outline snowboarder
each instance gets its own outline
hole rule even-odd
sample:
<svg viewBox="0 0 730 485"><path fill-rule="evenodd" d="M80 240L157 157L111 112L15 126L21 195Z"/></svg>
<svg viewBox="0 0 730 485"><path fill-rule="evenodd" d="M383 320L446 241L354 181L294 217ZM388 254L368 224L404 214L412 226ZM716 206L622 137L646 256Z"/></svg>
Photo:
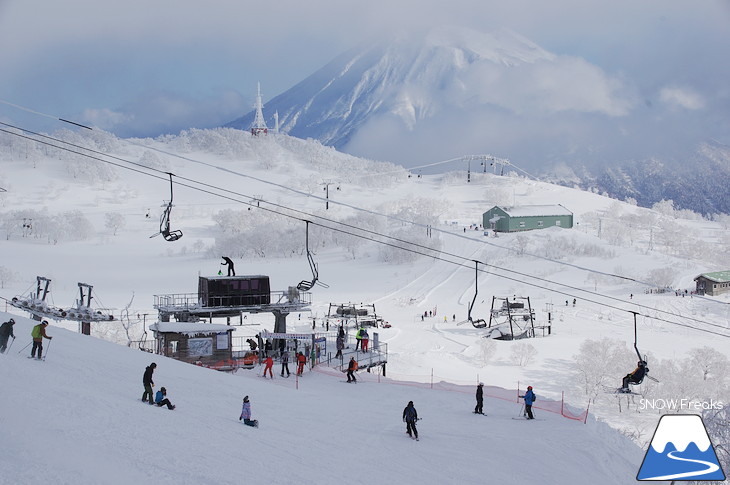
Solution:
<svg viewBox="0 0 730 485"><path fill-rule="evenodd" d="M618 391L625 393L630 392L629 383L637 384L641 383L647 371L646 365L646 361L638 361L636 369L630 373L625 376L622 381L622 388Z"/></svg>
<svg viewBox="0 0 730 485"><path fill-rule="evenodd" d="M519 397L524 399L525 405L525 412L527 415L527 419L534 419L532 412L532 405L536 397L533 391L532 386L528 386L527 391L524 395Z"/></svg>
<svg viewBox="0 0 730 485"><path fill-rule="evenodd" d="M418 434L416 426L416 422L418 419L417 412L414 406L413 401L409 401L408 405L404 408L403 415L403 421L407 424L407 428L406 432L409 436L418 440Z"/></svg>
<svg viewBox="0 0 730 485"><path fill-rule="evenodd" d="M143 380L144 392L142 398L142 402L147 401L150 405L154 404L153 397L153 391L154 383L152 377L154 371L156 367L156 363L152 362L149 366L147 366L143 375Z"/></svg>
<svg viewBox="0 0 730 485"><path fill-rule="evenodd" d="M351 357L351 358L348 365L347 376L347 382L357 382L357 380L354 375L354 373L358 368L358 364L354 357Z"/></svg>
<svg viewBox="0 0 730 485"><path fill-rule="evenodd" d="M483 389L484 383L480 382L477 387L476 394L476 406L474 412L475 413L479 414L483 414Z"/></svg>
<svg viewBox="0 0 730 485"><path fill-rule="evenodd" d="M281 377L285 376L284 375L285 370L288 378L290 376L290 372L288 366L289 354L288 352L285 348L281 353Z"/></svg>
<svg viewBox="0 0 730 485"><path fill-rule="evenodd" d="M238 421L243 420L244 424L254 427L258 427L258 420L251 420L251 407L248 396L245 396L243 399L242 411Z"/></svg>
<svg viewBox="0 0 730 485"><path fill-rule="evenodd" d="M262 377L266 378L267 370L272 380L273 378L273 374L272 370L273 366L273 358L269 354L264 360L265 366Z"/></svg>
<svg viewBox="0 0 730 485"><path fill-rule="evenodd" d="M13 331L13 326L15 323L14 319L10 318L8 321L3 323L0 327L0 353L4 353L7 348L7 344L9 337L15 338Z"/></svg>
<svg viewBox="0 0 730 485"><path fill-rule="evenodd" d="M166 390L165 386L161 388L156 394L155 398L155 402L159 408L163 406L163 404L167 406L169 410L173 410L176 406L171 404L171 403L167 397Z"/></svg>
<svg viewBox="0 0 730 485"><path fill-rule="evenodd" d="M298 368L297 369L297 375L302 377L303 373L304 367L306 363L306 357L302 352L298 352L297 357Z"/></svg>
<svg viewBox="0 0 730 485"><path fill-rule="evenodd" d="M225 261L220 265L227 265L227 272L228 270L227 276L235 276L235 272L234 265L233 261L229 258L224 256L221 258Z"/></svg>
<svg viewBox="0 0 730 485"><path fill-rule="evenodd" d="M43 320L41 323L33 327L31 334L33 339L33 343L31 355L31 358L35 358L36 350L38 355L36 359L41 360L42 358L42 352L43 350L42 339L45 338L50 340L52 337L46 335L45 329L49 324L48 320Z"/></svg>

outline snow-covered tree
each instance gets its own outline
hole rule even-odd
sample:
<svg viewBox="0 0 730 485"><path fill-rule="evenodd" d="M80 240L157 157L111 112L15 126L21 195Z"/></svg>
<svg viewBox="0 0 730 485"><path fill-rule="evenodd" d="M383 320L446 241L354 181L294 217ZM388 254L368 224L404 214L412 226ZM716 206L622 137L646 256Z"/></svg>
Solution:
<svg viewBox="0 0 730 485"><path fill-rule="evenodd" d="M529 365L534 359L537 354L536 348L532 345L524 342L520 342L513 345L511 351L510 357L512 362L516 365L521 367Z"/></svg>
<svg viewBox="0 0 730 485"><path fill-rule="evenodd" d="M107 212L105 215L105 228L112 230L114 236L116 235L118 230L123 229L126 224L126 220L123 214L116 212Z"/></svg>

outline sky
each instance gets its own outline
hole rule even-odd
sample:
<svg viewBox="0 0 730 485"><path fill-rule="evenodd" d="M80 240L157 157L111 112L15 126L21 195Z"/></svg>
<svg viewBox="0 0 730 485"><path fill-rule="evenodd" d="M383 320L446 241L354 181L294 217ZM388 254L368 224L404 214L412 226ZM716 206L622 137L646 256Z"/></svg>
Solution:
<svg viewBox="0 0 730 485"><path fill-rule="evenodd" d="M556 2L436 1L361 2L328 0L264 2L213 1L204 3L161 0L154 3L132 0L110 6L100 1L78 0L59 3L34 0L0 0L0 67L0 100L52 116L43 118L0 103L0 119L51 132L59 126L54 118L64 118L104 129L123 137L176 133L185 128L219 126L251 110L259 81L264 101L284 92L347 49L392 32L449 24L485 31L510 28L550 52L596 69L622 90L615 95L629 104L613 108L614 113L636 112L659 103L674 111L678 121L688 119L687 130L697 129L722 142L730 142L727 115L730 105L730 90L724 81L730 77L730 66L724 61L730 41L730 6L726 1L712 0L696 4L675 0L621 1L613 2L562 0ZM637 122L644 123L659 115L649 110ZM535 138L553 136L548 127L542 134L532 129ZM663 124L663 129L684 129Z"/></svg>

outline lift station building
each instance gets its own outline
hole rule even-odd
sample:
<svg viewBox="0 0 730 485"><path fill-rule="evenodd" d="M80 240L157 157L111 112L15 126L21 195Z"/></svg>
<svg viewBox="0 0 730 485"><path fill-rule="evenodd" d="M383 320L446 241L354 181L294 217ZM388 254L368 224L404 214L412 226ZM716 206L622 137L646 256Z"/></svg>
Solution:
<svg viewBox="0 0 730 485"><path fill-rule="evenodd" d="M556 226L563 228L573 228L573 213L563 206L559 205L538 205L507 207L495 206L483 214L483 226L485 230L491 230L497 232L515 232L539 229Z"/></svg>

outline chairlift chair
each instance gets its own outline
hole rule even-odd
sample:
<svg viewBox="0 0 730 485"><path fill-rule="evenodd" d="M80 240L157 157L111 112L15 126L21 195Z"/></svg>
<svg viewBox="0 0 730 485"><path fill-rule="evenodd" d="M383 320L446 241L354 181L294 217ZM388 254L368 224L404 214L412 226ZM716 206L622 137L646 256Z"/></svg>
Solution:
<svg viewBox="0 0 730 485"><path fill-rule="evenodd" d="M308 262L313 275L312 280L303 280L297 285L297 289L301 291L309 291L316 285L327 289L330 286L318 280L318 269L317 265L314 261L312 254L309 247L309 225L310 221L305 220L306 226L306 237L305 241Z"/></svg>
<svg viewBox="0 0 730 485"><path fill-rule="evenodd" d="M183 235L182 231L178 230L170 231L170 216L173 205L173 188L172 173L168 173L170 180L170 190L171 194L169 203L161 216L160 223L160 229L159 233L163 235L164 239L169 242L173 242L179 240ZM156 234L150 237L154 237L158 234Z"/></svg>
<svg viewBox="0 0 730 485"><path fill-rule="evenodd" d="M475 264L475 293L472 301L468 307L468 321L476 328L484 328L487 326L487 322L483 319L478 319L476 320L472 319L471 313L477 297L478 293L478 267L479 261L474 260Z"/></svg>

